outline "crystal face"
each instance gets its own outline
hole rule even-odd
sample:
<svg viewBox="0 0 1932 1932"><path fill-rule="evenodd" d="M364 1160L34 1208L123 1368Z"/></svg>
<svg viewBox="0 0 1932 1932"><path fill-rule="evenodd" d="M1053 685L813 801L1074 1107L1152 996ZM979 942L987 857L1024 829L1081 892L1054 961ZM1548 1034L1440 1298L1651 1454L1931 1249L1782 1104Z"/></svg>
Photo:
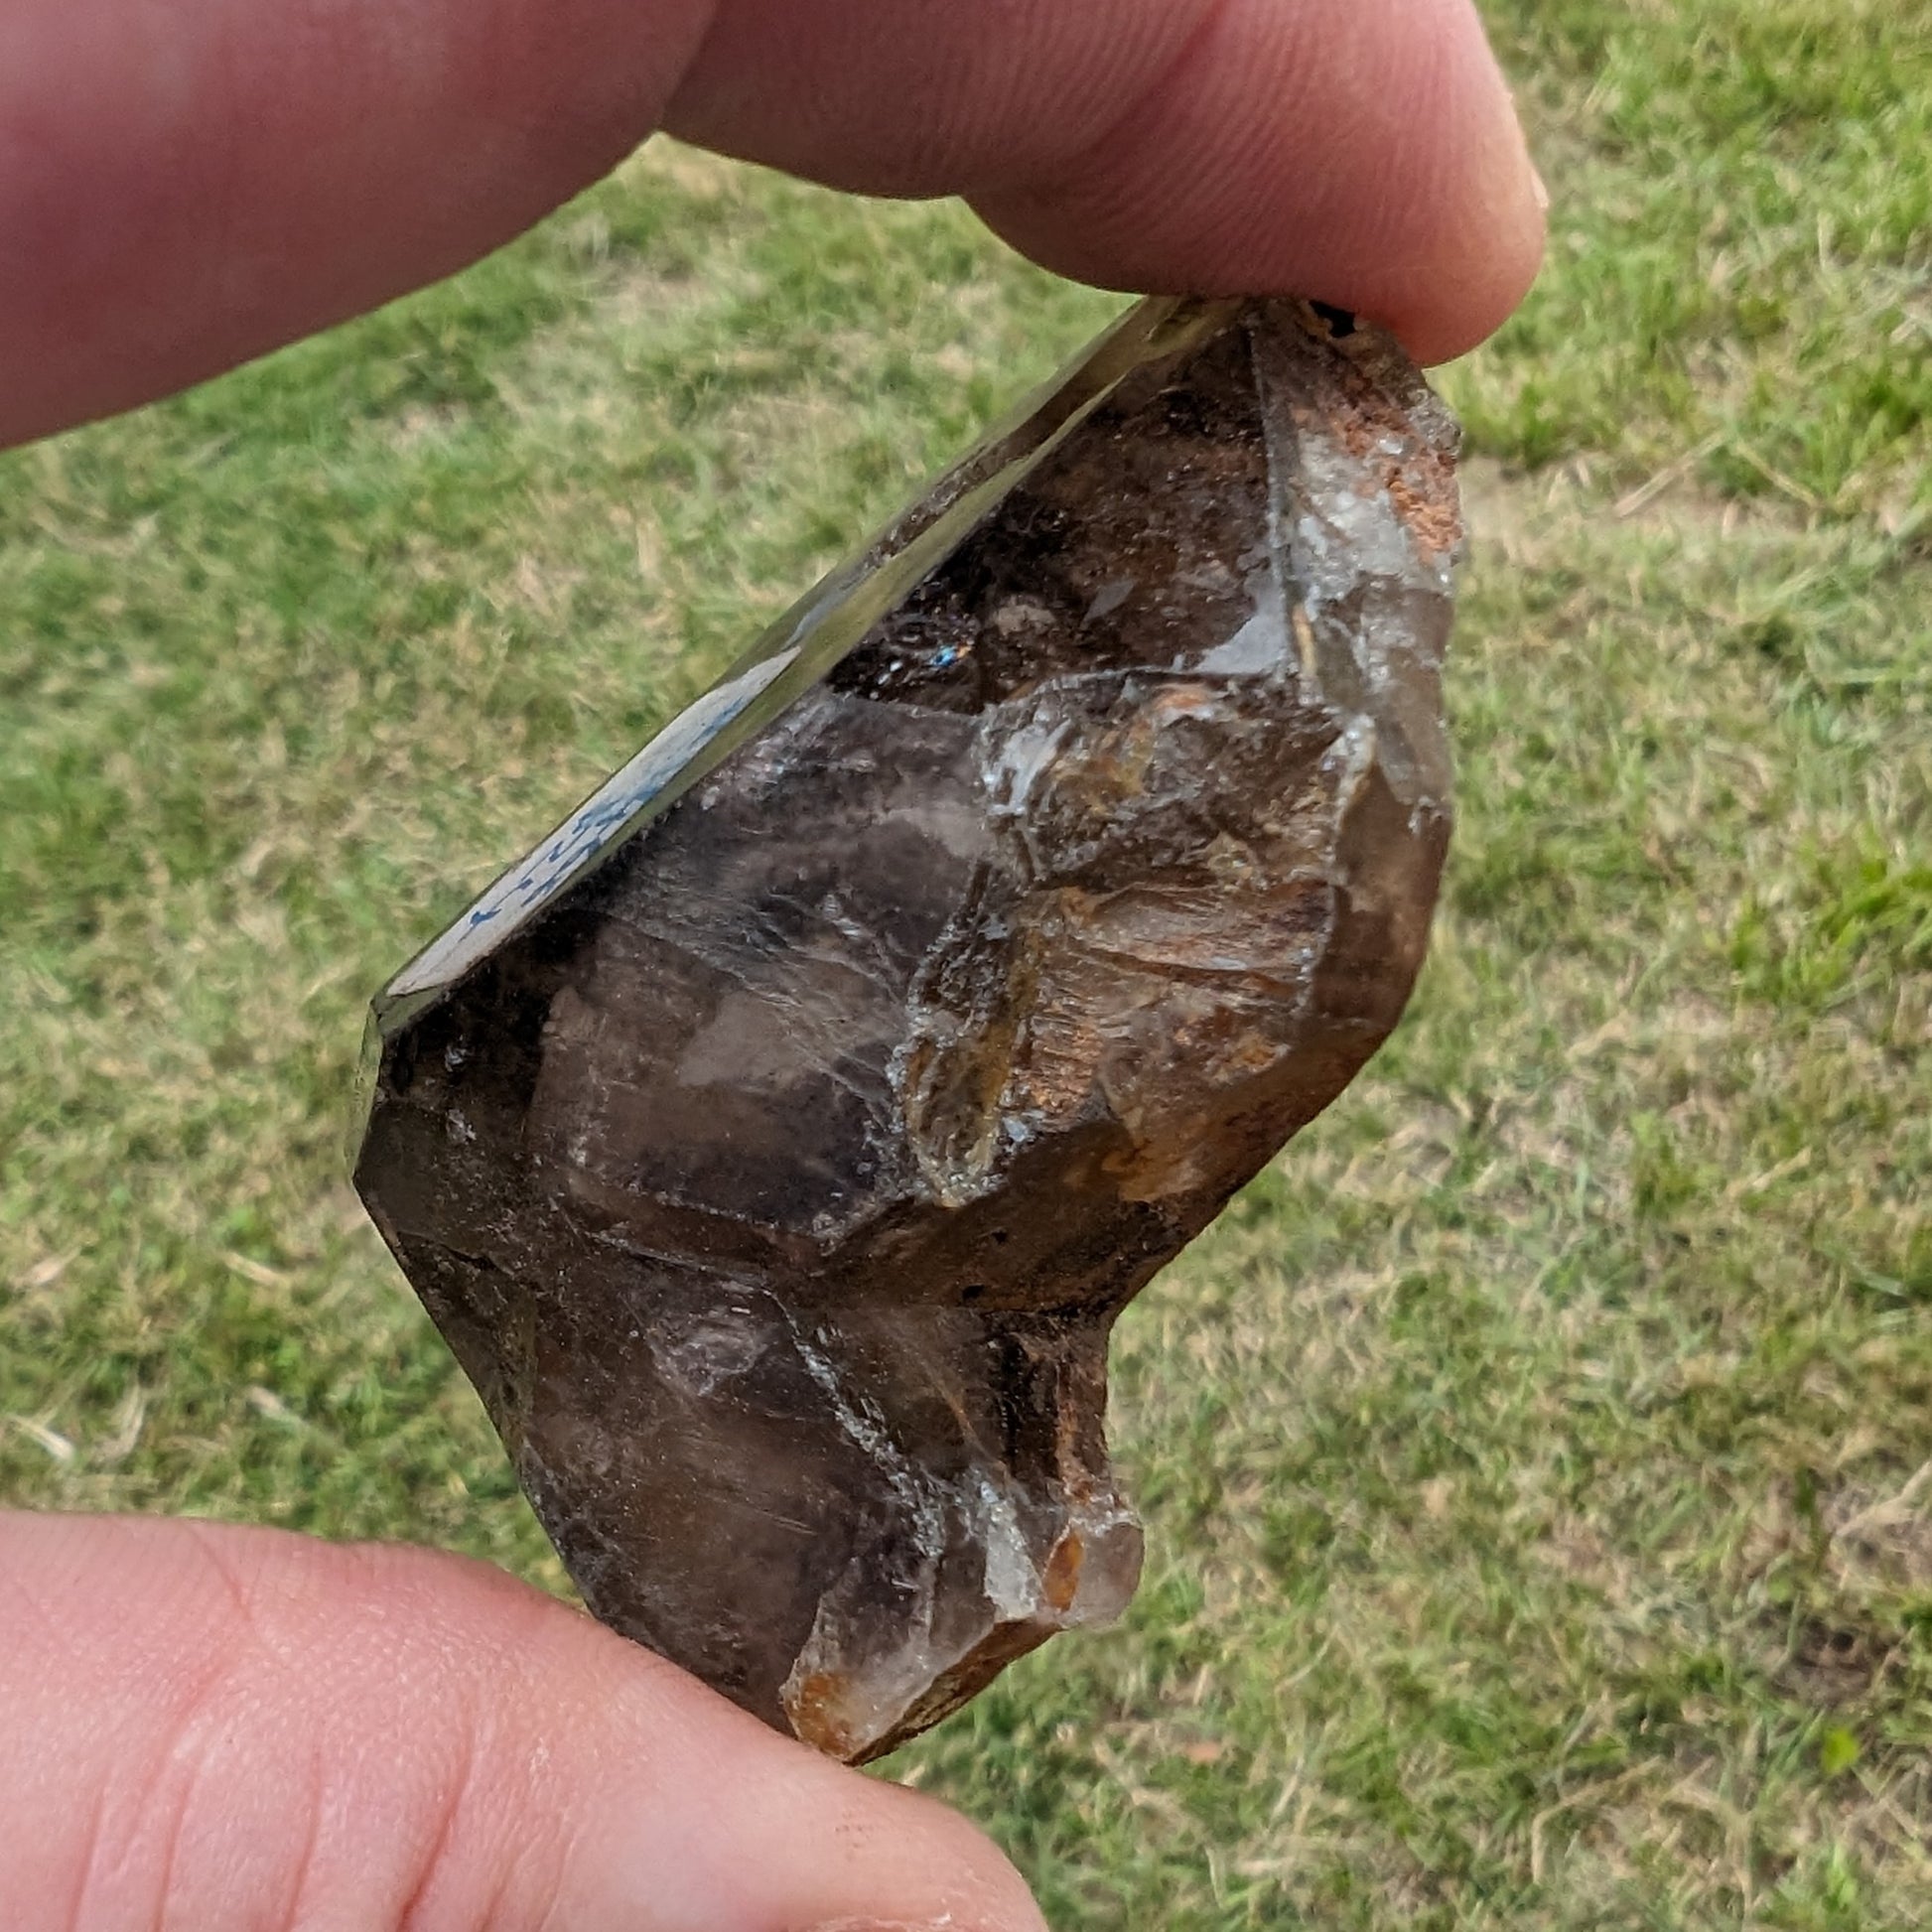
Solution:
<svg viewBox="0 0 1932 1932"><path fill-rule="evenodd" d="M1363 1064L1399 1018L1422 957L1449 821L1439 682L1458 537L1451 422L1391 341L1299 304L1154 302L1136 308L1051 386L782 620L755 650L396 979L375 1004L378 1061L356 1182L379 1228L489 1408L534 1505L594 1612L767 1720L841 1758L874 1757L947 1714L1048 1634L1115 1616L1136 1586L1141 1532L1110 1471L1103 1435L1107 1334L1120 1310Z"/></svg>

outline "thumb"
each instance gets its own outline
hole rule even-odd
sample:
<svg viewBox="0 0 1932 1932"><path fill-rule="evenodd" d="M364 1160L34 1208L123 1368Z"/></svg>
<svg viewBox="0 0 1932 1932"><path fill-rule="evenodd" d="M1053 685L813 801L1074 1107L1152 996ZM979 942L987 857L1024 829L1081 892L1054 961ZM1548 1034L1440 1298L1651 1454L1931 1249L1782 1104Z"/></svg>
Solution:
<svg viewBox="0 0 1932 1932"><path fill-rule="evenodd" d="M953 1932L1043 1932L1043 1923L1013 1868L977 1831L935 1803L839 1767L776 1735L677 1670L488 1568L413 1550L332 1547L270 1532L191 1524L0 1516L0 1920L8 1932L108 1932L159 1925L241 1932L265 1926L418 1932L877 1932L943 1925Z"/></svg>

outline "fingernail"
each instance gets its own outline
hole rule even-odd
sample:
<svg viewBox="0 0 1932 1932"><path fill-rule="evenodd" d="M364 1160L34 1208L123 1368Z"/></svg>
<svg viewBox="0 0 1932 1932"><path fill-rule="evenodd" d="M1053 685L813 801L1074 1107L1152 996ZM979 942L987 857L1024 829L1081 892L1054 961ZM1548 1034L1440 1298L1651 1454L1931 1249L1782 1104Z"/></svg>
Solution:
<svg viewBox="0 0 1932 1932"><path fill-rule="evenodd" d="M1551 198L1545 181L1535 164L1531 161L1530 172L1533 193L1537 206L1542 212L1547 213L1551 206Z"/></svg>

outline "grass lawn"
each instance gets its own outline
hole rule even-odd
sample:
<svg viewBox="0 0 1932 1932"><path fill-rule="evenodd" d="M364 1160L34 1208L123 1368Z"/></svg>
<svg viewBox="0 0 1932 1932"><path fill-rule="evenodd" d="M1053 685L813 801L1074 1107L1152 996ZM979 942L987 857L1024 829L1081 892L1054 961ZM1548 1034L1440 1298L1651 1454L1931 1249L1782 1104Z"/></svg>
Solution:
<svg viewBox="0 0 1932 1932"><path fill-rule="evenodd" d="M1491 13L1556 200L1550 271L1522 318L1443 381L1470 427L1474 545L1452 678L1461 820L1432 964L1399 1037L1122 1324L1114 1434L1151 1532L1148 1580L1123 1628L1052 1645L889 1768L965 1806L1003 1839L1064 1928L1932 1927L1932 41L1923 0L1496 0ZM36 1506L188 1511L460 1547L563 1587L480 1412L342 1180L351 1075L367 994L484 879L632 749L863 529L1118 306L1013 262L956 209L867 207L657 146L533 237L455 283L163 407L0 461L0 1495Z"/></svg>

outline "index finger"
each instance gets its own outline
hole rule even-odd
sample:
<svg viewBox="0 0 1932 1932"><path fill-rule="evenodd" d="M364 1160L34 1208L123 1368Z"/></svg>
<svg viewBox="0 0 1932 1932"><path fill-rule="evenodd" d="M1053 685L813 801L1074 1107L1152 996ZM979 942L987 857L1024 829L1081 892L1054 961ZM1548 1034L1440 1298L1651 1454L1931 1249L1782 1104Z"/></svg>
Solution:
<svg viewBox="0 0 1932 1932"><path fill-rule="evenodd" d="M658 124L723 149L866 192L969 194L996 227L1052 267L1118 286L1308 294L1389 322L1425 359L1460 351L1500 322L1534 273L1542 224L1510 103L1465 0L13 0L0 17L0 445L162 395L453 271L505 241L606 171Z"/></svg>

